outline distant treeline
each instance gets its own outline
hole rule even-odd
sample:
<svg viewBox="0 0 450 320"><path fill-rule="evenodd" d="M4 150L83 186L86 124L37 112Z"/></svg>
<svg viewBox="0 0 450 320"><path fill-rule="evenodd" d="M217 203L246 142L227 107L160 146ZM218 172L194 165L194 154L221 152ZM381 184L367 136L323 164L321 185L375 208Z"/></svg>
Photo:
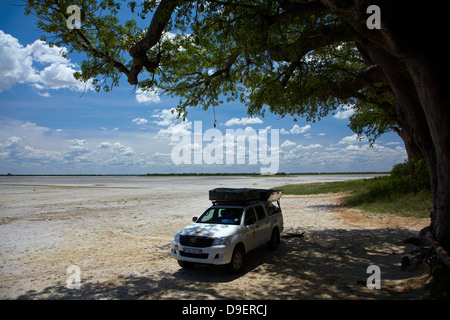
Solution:
<svg viewBox="0 0 450 320"><path fill-rule="evenodd" d="M4 174L0 174L0 176L143 176L141 177L150 176L261 176L265 177L270 176L286 176L309 175L333 175L356 174L387 174L390 172L320 172L298 173L287 173L283 172L277 173L273 175L264 175L254 172L256 173L157 173L135 174L14 174L10 173Z"/></svg>

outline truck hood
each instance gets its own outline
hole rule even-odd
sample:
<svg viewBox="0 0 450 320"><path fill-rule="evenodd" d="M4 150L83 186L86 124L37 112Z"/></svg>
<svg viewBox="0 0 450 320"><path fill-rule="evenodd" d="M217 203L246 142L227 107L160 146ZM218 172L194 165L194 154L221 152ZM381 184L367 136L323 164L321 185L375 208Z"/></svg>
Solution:
<svg viewBox="0 0 450 320"><path fill-rule="evenodd" d="M236 230L239 228L239 225L214 224L201 223L194 223L184 228L178 232L181 235L194 235L206 237L214 237L214 238L227 236L232 234Z"/></svg>

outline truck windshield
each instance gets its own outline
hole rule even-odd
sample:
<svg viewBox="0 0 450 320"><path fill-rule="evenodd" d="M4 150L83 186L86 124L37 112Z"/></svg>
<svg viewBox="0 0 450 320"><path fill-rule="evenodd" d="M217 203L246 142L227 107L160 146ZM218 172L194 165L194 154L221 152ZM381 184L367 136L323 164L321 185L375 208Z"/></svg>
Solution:
<svg viewBox="0 0 450 320"><path fill-rule="evenodd" d="M243 212L243 208L232 208L216 207L212 207L207 210L198 218L196 222L199 223L223 224L230 224L239 225L240 223Z"/></svg>

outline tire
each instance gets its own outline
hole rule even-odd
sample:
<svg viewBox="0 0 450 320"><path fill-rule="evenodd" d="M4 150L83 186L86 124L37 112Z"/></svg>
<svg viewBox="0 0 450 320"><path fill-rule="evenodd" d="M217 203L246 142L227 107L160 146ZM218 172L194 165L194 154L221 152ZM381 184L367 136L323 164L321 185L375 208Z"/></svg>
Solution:
<svg viewBox="0 0 450 320"><path fill-rule="evenodd" d="M268 248L273 251L277 249L280 243L280 234L278 228L275 228L272 232L271 238L267 244Z"/></svg>
<svg viewBox="0 0 450 320"><path fill-rule="evenodd" d="M237 274L242 271L244 264L245 256L245 252L243 247L239 245L234 249L231 260L228 266L229 271L233 274Z"/></svg>
<svg viewBox="0 0 450 320"><path fill-rule="evenodd" d="M180 267L185 268L187 269L192 268L194 267L194 263L186 261L178 260L177 260Z"/></svg>

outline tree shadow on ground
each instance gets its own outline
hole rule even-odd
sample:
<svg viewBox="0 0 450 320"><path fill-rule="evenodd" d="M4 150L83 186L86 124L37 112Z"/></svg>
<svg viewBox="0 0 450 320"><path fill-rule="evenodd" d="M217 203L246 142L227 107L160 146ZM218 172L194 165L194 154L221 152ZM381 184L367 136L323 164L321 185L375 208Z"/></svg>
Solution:
<svg viewBox="0 0 450 320"><path fill-rule="evenodd" d="M244 272L239 275L229 275L225 268L199 265L192 269L179 269L175 272L161 271L144 275L120 275L112 282L82 282L81 289L67 289L64 284L50 286L41 291L28 291L17 299L200 299L397 299L407 299L428 298L427 289L423 285L411 286L407 281L418 277L423 271L410 272L401 270L400 266L402 257L414 248L410 245L404 245L402 240L415 235L413 231L400 228L379 228L377 229L354 229L350 230L334 229L315 231L306 231L303 235L284 237L278 251L270 252L263 246L248 254ZM381 290L368 290L364 281L371 275L366 272L369 265L378 265L381 271Z"/></svg>

